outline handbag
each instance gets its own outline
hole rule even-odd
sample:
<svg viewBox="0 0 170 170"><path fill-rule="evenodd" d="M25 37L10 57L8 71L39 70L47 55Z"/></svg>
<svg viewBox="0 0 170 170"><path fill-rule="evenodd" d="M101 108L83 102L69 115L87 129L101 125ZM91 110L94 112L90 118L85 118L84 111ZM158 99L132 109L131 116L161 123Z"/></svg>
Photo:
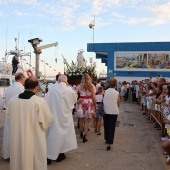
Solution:
<svg viewBox="0 0 170 170"><path fill-rule="evenodd" d="M102 117L103 117L105 113L104 110L104 105L102 101L100 104L99 103L96 111L96 114Z"/></svg>

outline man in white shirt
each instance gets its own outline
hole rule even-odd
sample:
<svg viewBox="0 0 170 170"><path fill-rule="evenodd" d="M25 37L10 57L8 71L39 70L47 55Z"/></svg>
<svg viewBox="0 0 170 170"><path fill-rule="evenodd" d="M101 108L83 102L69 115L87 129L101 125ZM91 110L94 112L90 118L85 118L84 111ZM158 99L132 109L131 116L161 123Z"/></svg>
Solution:
<svg viewBox="0 0 170 170"><path fill-rule="evenodd" d="M97 80L96 88L96 92L98 92L98 88L101 86L100 81L101 80Z"/></svg>
<svg viewBox="0 0 170 170"><path fill-rule="evenodd" d="M134 87L135 93L136 91L135 99L134 103L138 103L138 99L139 91L139 86L137 81L134 83L136 83Z"/></svg>
<svg viewBox="0 0 170 170"><path fill-rule="evenodd" d="M50 88L56 87L58 84L58 79L61 74L60 73L56 75L56 81Z"/></svg>
<svg viewBox="0 0 170 170"><path fill-rule="evenodd" d="M41 86L41 88L43 92L41 92L45 94L45 90L46 86L44 82Z"/></svg>

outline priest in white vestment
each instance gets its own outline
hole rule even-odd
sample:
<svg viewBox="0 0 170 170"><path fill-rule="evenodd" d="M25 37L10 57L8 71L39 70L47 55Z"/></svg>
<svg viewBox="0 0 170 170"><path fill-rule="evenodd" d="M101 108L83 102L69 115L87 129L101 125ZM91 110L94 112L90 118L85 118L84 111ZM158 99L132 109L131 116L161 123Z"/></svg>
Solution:
<svg viewBox="0 0 170 170"><path fill-rule="evenodd" d="M23 90L25 89L23 85L24 85L25 81L25 77L23 73L16 73L15 76L15 80L14 84L8 87L5 92L5 104L7 108L7 105L12 97L25 91Z"/></svg>
<svg viewBox="0 0 170 170"><path fill-rule="evenodd" d="M65 157L64 153L73 150L77 148L77 142L76 137L73 120L72 111L77 100L77 95L76 91L71 89L68 85L67 81L67 77L64 75L60 75L59 78L59 83L55 88L51 88L46 96L46 99L50 107L51 113L53 114L54 118L51 124L46 133L47 147L47 158L48 164L51 164L51 160L55 160L59 162L66 158Z"/></svg>
<svg viewBox="0 0 170 170"><path fill-rule="evenodd" d="M15 76L15 83L7 88L5 92L5 104L6 108L9 102L13 96L18 95L21 93L23 93L25 88L24 88L23 84L24 86L25 81L25 77L23 73L16 73ZM9 124L8 119L5 118L4 127L3 144L2 151L2 155L4 159L8 159L9 157Z"/></svg>
<svg viewBox="0 0 170 170"><path fill-rule="evenodd" d="M47 170L47 162L46 141L45 132L49 126L52 121L53 117L51 113L47 102L42 98L35 95L38 89L38 79L34 77L25 79L25 88L26 90L22 93L13 97L9 102L7 107L6 116L9 120L9 128L10 134L9 132L10 146L10 170Z"/></svg>

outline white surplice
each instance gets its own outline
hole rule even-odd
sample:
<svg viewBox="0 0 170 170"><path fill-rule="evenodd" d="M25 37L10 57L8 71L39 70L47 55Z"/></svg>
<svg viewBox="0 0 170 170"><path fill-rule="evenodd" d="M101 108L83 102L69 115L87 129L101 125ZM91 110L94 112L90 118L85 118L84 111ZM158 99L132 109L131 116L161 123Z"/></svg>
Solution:
<svg viewBox="0 0 170 170"><path fill-rule="evenodd" d="M5 104L7 108L7 105L12 97L16 95L24 92L24 86L19 82L15 82L14 85L9 86L6 90L5 93Z"/></svg>
<svg viewBox="0 0 170 170"><path fill-rule="evenodd" d="M71 87L67 87L66 84L61 82L55 88L55 86L49 90L46 96L46 99L50 107L51 113L53 114L54 118L51 124L46 133L47 145L47 156L49 159L56 160L59 154L60 153L64 153L72 150L77 148L77 143L74 126L73 120L72 111L77 100L77 95L76 91L72 90Z"/></svg>
<svg viewBox="0 0 170 170"><path fill-rule="evenodd" d="M5 93L5 102L6 108L8 104L12 97L16 96L14 95L19 95L19 94L24 92L24 86L19 82L15 82L14 85L9 86L6 90ZM7 118L5 116L4 126L3 141L2 153L2 157L5 159L8 159L9 157L9 123Z"/></svg>
<svg viewBox="0 0 170 170"><path fill-rule="evenodd" d="M7 111L6 116L9 120L9 129L10 133L9 137L10 143L10 170L47 170L47 162L46 141L45 132L49 126L53 118L49 108L48 104L44 99L34 95L29 99L21 99L16 96L11 99L7 107Z"/></svg>

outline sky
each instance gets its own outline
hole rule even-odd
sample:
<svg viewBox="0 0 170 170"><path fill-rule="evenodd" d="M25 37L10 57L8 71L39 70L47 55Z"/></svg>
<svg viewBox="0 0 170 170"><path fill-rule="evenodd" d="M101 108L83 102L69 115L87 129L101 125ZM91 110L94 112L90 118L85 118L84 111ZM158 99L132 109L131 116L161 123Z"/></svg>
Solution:
<svg viewBox="0 0 170 170"><path fill-rule="evenodd" d="M49 64L44 67L44 63L40 61L40 72L41 70L43 75L45 70L47 76L54 76L59 72L64 73L64 67L62 55L66 58L69 65L72 61L76 62L77 54L80 49L84 49L84 56L89 64L89 57L93 57L93 61L97 63L97 72L106 71L106 66L102 63L100 59L95 59L95 53L87 52L87 43L93 43L93 29L88 28L90 23L94 23L94 42L97 43L124 42L155 42L170 41L170 0L48 0L50 1L42 0L0 0L0 62L5 55L5 50L9 51L14 50L16 45L14 39L17 38L17 44L19 44L18 48L26 52L31 52L31 63L33 67L35 64L35 54L33 53L33 49L28 42L29 39L36 38L40 38L44 40L39 45L44 45L56 42L58 42L58 46L42 50L40 58L42 60ZM29 62L29 57L24 56L25 62ZM8 61L11 62L12 56L9 56ZM57 63L54 61L57 57Z"/></svg>

